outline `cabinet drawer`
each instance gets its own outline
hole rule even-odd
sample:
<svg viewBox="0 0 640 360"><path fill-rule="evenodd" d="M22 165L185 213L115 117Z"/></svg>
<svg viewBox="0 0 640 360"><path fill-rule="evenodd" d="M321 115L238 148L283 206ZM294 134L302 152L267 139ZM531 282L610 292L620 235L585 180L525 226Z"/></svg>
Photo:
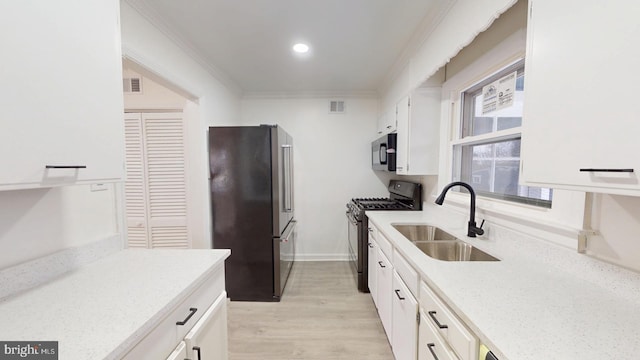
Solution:
<svg viewBox="0 0 640 360"><path fill-rule="evenodd" d="M398 274L402 279L406 285L413 296L417 298L419 294L418 287L419 289L419 280L417 272L413 269L411 265L405 260L403 256L396 251L394 251L393 256L393 264L394 268Z"/></svg>
<svg viewBox="0 0 640 360"><path fill-rule="evenodd" d="M377 235L376 240L379 247L389 259L392 259L393 249L391 244L381 232L377 232Z"/></svg>
<svg viewBox="0 0 640 360"><path fill-rule="evenodd" d="M196 289L183 301L171 310L167 316L122 359L126 360L151 359L157 359L166 358L183 338L220 294L224 292L224 263L218 267L204 283ZM185 320L191 313L192 315L184 325L175 324ZM191 311L192 308L197 310Z"/></svg>
<svg viewBox="0 0 640 360"><path fill-rule="evenodd" d="M427 321L431 323L448 343L461 359L465 360L475 359L478 347L478 340L446 306L428 286L425 282L421 282L420 287L420 305L425 313Z"/></svg>
<svg viewBox="0 0 640 360"><path fill-rule="evenodd" d="M452 350L440 336L437 330L432 326L430 321L423 311L420 310L421 321L419 327L418 356L418 360L458 360L458 359Z"/></svg>

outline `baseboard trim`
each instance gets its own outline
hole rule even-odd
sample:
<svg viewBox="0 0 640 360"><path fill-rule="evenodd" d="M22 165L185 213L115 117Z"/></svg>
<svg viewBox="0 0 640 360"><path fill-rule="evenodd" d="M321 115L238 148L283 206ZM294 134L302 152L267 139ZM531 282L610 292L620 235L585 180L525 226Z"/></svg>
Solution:
<svg viewBox="0 0 640 360"><path fill-rule="evenodd" d="M349 254L295 254L295 261L349 261Z"/></svg>

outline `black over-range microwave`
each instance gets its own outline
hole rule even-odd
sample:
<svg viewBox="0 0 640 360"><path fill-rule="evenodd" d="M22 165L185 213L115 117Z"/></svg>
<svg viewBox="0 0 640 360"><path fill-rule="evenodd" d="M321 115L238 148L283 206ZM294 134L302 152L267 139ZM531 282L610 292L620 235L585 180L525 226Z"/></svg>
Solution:
<svg viewBox="0 0 640 360"><path fill-rule="evenodd" d="M375 170L396 171L396 155L397 133L390 133L372 142L371 150L372 154L372 168Z"/></svg>

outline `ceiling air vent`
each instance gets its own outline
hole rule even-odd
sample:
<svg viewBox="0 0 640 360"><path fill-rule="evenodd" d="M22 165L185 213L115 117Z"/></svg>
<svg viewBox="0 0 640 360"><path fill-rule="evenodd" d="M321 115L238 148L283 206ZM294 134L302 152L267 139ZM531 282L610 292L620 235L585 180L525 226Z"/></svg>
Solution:
<svg viewBox="0 0 640 360"><path fill-rule="evenodd" d="M334 114L340 114L345 113L345 102L341 100L331 100L329 103L329 113Z"/></svg>
<svg viewBox="0 0 640 360"><path fill-rule="evenodd" d="M123 89L124 93L141 93L141 78L124 78L123 81Z"/></svg>

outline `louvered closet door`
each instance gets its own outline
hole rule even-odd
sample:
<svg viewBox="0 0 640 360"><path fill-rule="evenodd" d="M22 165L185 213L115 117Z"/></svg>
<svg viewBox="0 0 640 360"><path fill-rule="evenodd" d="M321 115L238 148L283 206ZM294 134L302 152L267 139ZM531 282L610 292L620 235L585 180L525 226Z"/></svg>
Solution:
<svg viewBox="0 0 640 360"><path fill-rule="evenodd" d="M149 247L148 235L147 210L146 169L145 163L142 121L141 113L125 113L125 145L126 167L125 196L126 216L128 244L129 248L145 248Z"/></svg>
<svg viewBox="0 0 640 360"><path fill-rule="evenodd" d="M189 248L189 239L187 225L187 204L185 138L185 122L181 113L150 113L142 115L147 175L148 213L150 244L152 248Z"/></svg>
<svg viewBox="0 0 640 360"><path fill-rule="evenodd" d="M162 248L189 248L189 237L187 225L187 194L186 185L185 122L181 113L144 113L142 114L127 114L126 119L127 180L125 185L128 239L129 247Z"/></svg>

